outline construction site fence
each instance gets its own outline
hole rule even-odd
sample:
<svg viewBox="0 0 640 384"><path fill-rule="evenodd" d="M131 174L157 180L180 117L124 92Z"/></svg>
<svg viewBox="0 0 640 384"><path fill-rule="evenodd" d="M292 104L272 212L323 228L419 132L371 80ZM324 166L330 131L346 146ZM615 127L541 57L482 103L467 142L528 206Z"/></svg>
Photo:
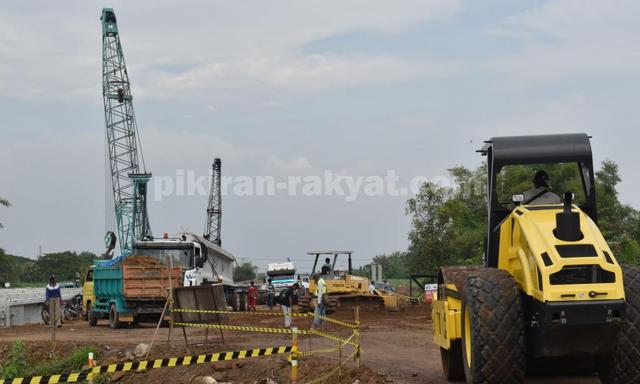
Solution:
<svg viewBox="0 0 640 384"><path fill-rule="evenodd" d="M196 355L191 355L161 359L126 362L92 367L82 372L44 376L37 376L7 379L0 379L0 384L42 384L75 383L93 380L102 374L111 374L119 372L140 372L152 369L171 367L187 366L224 361L253 358L280 354L291 353L293 346L275 346L277 347L260 348Z"/></svg>
<svg viewBox="0 0 640 384"><path fill-rule="evenodd" d="M184 308L173 308L173 312L182 313L192 313L213 314L242 315L267 316L272 317L279 317L283 316L283 312L248 311L250 312L243 311L243 312L234 311L214 310L182 309ZM306 312L304 313L290 313L290 316L294 317L309 318L313 318L318 317L326 322L331 323L352 329L356 329L360 326L356 323L351 323L342 321L325 316L317 315L313 313Z"/></svg>
<svg viewBox="0 0 640 384"><path fill-rule="evenodd" d="M398 294L398 298L399 297L401 301L406 302L412 304L418 304L423 303L424 299L421 294L418 295L414 297L406 295Z"/></svg>
<svg viewBox="0 0 640 384"><path fill-rule="evenodd" d="M326 322L346 328L351 332L348 336L337 335L315 329L302 329L295 327L282 328L276 327L259 327L255 326L207 323L200 323L172 321L172 326L225 330L230 331L281 334L292 334L292 345L289 360L291 367L291 373L290 384L298 384L298 373L300 357L305 357L322 354L339 353L339 361L336 367L319 377L306 382L305 384L325 383L329 379L337 375L340 376L342 367L350 361L355 361L359 368L361 351L360 342L360 325L359 310L357 306L354 311L354 322L344 321L325 316L320 316L313 313L290 313L290 316L300 318L319 318ZM281 317L285 314L281 312L263 311L238 312L234 311L191 309L183 308L173 308L174 313L197 313L206 314ZM318 336L333 341L337 343L335 347L315 349L311 349L307 351L300 351L298 340L299 335ZM350 355L343 359L343 350L346 346L353 348Z"/></svg>
<svg viewBox="0 0 640 384"><path fill-rule="evenodd" d="M348 362L354 360L359 367L360 347L360 332L359 309L355 308L355 321L352 323L321 316L324 321L342 326L350 330L350 335L346 337L314 329L259 327L219 324L213 324L178 322L172 321L173 326L207 328L211 328L234 331L291 334L293 339L291 345L287 345L263 348L257 348L197 355L190 355L160 359L125 362L91 367L81 372L43 376L22 377L9 379L0 379L0 384L43 384L74 383L90 381L103 374L113 374L119 372L140 372L152 369L171 367L175 367L261 357L288 353L291 367L290 384L297 384L300 358L309 356L339 352L340 356L338 365L328 372L319 377L306 382L305 384L313 384L325 382L336 375L340 376L341 368ZM313 335L325 338L336 342L336 346L331 348L323 348L305 351L299 350L298 335ZM225 311L182 309L173 308L174 312L229 314L237 314L239 312ZM269 316L283 316L280 312L242 312L246 314ZM348 346L353 348L353 352L344 359L342 355L343 349ZM295 317L315 317L309 313L291 313Z"/></svg>

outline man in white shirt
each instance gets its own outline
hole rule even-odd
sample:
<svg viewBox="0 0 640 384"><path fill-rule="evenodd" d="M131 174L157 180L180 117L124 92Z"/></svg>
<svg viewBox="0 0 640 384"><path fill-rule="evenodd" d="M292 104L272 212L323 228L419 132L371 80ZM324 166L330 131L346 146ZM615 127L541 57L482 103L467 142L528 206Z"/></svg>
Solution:
<svg viewBox="0 0 640 384"><path fill-rule="evenodd" d="M325 280L315 273L312 277L316 285L315 295L317 301L314 312L314 318L311 329L323 328L324 321L322 317L325 316L326 311L325 307L326 297L326 285Z"/></svg>

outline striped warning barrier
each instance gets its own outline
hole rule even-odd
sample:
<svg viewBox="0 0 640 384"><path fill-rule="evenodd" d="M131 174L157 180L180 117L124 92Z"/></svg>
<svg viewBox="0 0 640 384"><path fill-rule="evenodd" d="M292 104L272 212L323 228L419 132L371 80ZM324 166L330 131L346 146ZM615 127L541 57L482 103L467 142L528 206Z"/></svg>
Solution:
<svg viewBox="0 0 640 384"><path fill-rule="evenodd" d="M219 329L231 331L251 332L285 334L292 334L293 332L291 328L257 327L251 326L227 325L223 324L194 323L177 322L173 322L173 326L190 327L198 328ZM347 338L332 335L322 331L310 329L309 330L299 329L296 332L301 335L315 335L339 342L344 342L356 346L355 342L351 341L351 337Z"/></svg>
<svg viewBox="0 0 640 384"><path fill-rule="evenodd" d="M203 310L179 308L174 308L172 312L191 313L214 314L244 315L259 316L283 316L283 312L266 312L260 311L242 312L234 311L212 310ZM332 318L318 315L319 318L327 322L343 326L349 328L356 329L359 325L351 323L342 321ZM312 313L291 313L291 317L316 317L316 315Z"/></svg>
<svg viewBox="0 0 640 384"><path fill-rule="evenodd" d="M24 378L4 379L0 379L0 384L42 384L75 383L83 381L92 380L97 374L136 371L143 371L151 369L170 367L186 366L224 361L252 358L287 353L291 352L291 346L279 346L275 347L263 348L214 353L192 356L191 355L179 357L151 360L138 361L113 364L94 367L84 372L58 375L25 377Z"/></svg>
<svg viewBox="0 0 640 384"><path fill-rule="evenodd" d="M421 298L419 297L415 297L404 295L398 294L399 297L402 301L407 302L414 304L418 304L421 302Z"/></svg>

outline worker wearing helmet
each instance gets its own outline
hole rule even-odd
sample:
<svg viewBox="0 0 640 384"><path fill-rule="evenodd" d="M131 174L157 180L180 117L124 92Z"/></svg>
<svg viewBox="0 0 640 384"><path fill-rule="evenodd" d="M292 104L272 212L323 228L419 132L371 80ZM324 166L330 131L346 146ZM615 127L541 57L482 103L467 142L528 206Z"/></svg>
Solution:
<svg viewBox="0 0 640 384"><path fill-rule="evenodd" d="M548 182L549 178L548 174L543 170L541 170L536 172L533 179L534 186L535 187L524 192L524 199L523 204L534 205L561 204L562 202L561 197L550 190L550 187Z"/></svg>

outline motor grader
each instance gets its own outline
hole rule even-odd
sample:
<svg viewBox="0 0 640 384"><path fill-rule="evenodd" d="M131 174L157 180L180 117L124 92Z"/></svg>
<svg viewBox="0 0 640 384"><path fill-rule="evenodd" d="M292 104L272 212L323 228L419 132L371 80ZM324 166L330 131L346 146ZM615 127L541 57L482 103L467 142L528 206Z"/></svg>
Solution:
<svg viewBox="0 0 640 384"><path fill-rule="evenodd" d="M618 263L597 225L596 192L590 138L585 134L497 137L488 140L479 152L487 157L488 228L484 246L484 266L442 267L438 273L438 299L432 303L433 338L441 350L442 367L449 381L464 380L468 383L523 383L526 375L541 367L566 371L566 361L594 361L590 371L598 374L603 383L640 383L640 268ZM566 165L577 166L576 177L580 179L581 191L564 191L557 203L537 203L535 199L526 201L523 194L515 194L509 202L501 199L505 183L505 167L520 167Z"/></svg>
<svg viewBox="0 0 640 384"><path fill-rule="evenodd" d="M399 310L399 296L394 293L385 293L376 289L374 293L369 292L369 280L365 277L352 275L352 251L315 251L306 253L315 257L311 274L318 272L325 281L327 302L325 310L329 313L334 312L342 308L353 308L357 305L364 310L377 310L381 309L394 310ZM309 288L305 296L299 299L299 305L302 310L313 310L315 306L315 299L313 295L316 289L316 282L310 278ZM340 255L346 255L348 260L347 271L341 270L337 265L337 260ZM330 265L317 269L320 256L333 256L333 261L329 257Z"/></svg>

